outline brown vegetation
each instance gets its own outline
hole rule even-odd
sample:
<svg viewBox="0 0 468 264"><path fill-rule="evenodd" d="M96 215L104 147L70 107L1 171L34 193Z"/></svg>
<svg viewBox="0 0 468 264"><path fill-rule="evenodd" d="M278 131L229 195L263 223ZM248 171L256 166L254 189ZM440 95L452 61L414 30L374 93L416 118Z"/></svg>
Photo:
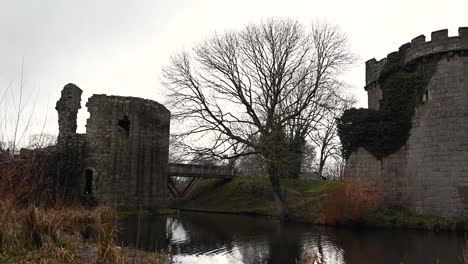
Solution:
<svg viewBox="0 0 468 264"><path fill-rule="evenodd" d="M0 209L3 213L0 231L1 242L0 251L0 262L11 263L35 263L40 260L44 263L57 263L61 262L84 263L83 259L77 255L77 248L81 240L81 235L88 225L94 223L107 208L97 208L91 211L81 208L67 208L49 209L39 208L32 205L23 208L6 205L2 202Z"/></svg>
<svg viewBox="0 0 468 264"><path fill-rule="evenodd" d="M327 190L323 195L322 200L320 218L320 223L334 224L345 221L361 222L368 218L369 212L377 209L379 204L383 199L382 191L375 185L367 183L351 183L349 182L336 188Z"/></svg>
<svg viewBox="0 0 468 264"><path fill-rule="evenodd" d="M48 178L46 176L46 167L45 160L36 155L32 155L26 158L4 156L0 160L0 263L97 263L101 264L114 263L134 263L135 259L128 261L130 254L135 255L136 250L130 249L121 249L115 245L115 240L118 232L115 210L106 206L102 206L91 209L84 208L79 204L64 203L60 198L55 196ZM139 253L141 257L135 261L143 259L145 263L166 263L166 253ZM95 240L88 240L90 234L94 234Z"/></svg>

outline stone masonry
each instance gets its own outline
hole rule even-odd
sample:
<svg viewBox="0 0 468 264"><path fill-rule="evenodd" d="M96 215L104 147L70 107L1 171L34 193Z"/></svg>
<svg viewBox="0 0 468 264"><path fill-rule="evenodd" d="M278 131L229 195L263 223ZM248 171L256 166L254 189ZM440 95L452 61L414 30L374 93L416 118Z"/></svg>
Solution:
<svg viewBox="0 0 468 264"><path fill-rule="evenodd" d="M77 127L77 116L78 112L81 107L81 100L82 90L77 86L73 84L67 84L63 89L61 93L61 97L59 101L57 101L56 108L58 112L59 132L59 141L60 137L75 136Z"/></svg>
<svg viewBox="0 0 468 264"><path fill-rule="evenodd" d="M431 41L426 42L423 35L417 37L407 44L406 63L416 63L430 56L439 55L437 69L426 89L423 104L418 106L412 121L412 128L408 141L397 152L379 160L363 148L359 149L351 155L347 161L344 178L347 182L372 184L382 190L385 204L407 207L421 214L434 215L452 218L459 218L468 216L468 28L459 28L459 36L453 37L448 37L448 30L443 30L432 32ZM379 61L373 59L366 62L366 90L368 94L369 109L378 109L382 95L378 81L380 72L386 63L386 58Z"/></svg>
<svg viewBox="0 0 468 264"><path fill-rule="evenodd" d="M56 109L59 113L59 136L57 149L63 149L62 153L69 153L78 152L70 159L75 163L59 166L59 170L76 172L68 177L67 181L73 183L71 189L82 197L95 199L101 203L106 203L121 208L150 208L160 206L167 198L167 181L170 117L170 112L162 105L154 101L139 98L101 95L93 95L86 105L90 114L86 127L86 134L76 134L76 118L81 99L81 90L75 85L69 84L64 87L61 98L57 103Z"/></svg>
<svg viewBox="0 0 468 264"><path fill-rule="evenodd" d="M83 134L76 134L77 124L77 116L78 112L81 107L81 98L82 90L77 86L73 84L67 84L62 91L60 100L56 103L56 109L58 113L59 129L59 133L57 143L55 156L57 165L54 186L63 186L62 190L57 193L62 199L78 201L80 197L80 190L82 186L80 179L83 167L85 139Z"/></svg>

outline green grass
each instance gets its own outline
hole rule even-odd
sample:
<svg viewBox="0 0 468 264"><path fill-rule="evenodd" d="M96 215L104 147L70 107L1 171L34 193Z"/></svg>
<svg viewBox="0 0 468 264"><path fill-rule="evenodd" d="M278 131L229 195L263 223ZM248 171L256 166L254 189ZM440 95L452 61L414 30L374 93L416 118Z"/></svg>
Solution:
<svg viewBox="0 0 468 264"><path fill-rule="evenodd" d="M375 226L394 227L406 227L410 228L431 230L440 229L451 229L453 228L447 219L441 217L433 216L419 215L409 210L400 208L396 209L394 208L392 209L378 209L372 212L369 216L369 221L373 222Z"/></svg>
<svg viewBox="0 0 468 264"><path fill-rule="evenodd" d="M371 209L363 206L359 210L357 218L349 215L347 206L352 205L352 201L344 197L330 198L337 201L326 205L326 195L344 196L344 183L340 181L310 181L290 179L282 181L282 187L287 189L287 203L290 220L300 222L339 225L360 225L391 228L411 228L431 230L443 230L454 229L454 223L450 223L446 218L419 215L409 210L401 208L384 208ZM230 181L226 181L209 179L201 181L197 186L191 199L179 205L179 208L184 209L208 212L261 215L275 217L279 216L273 197L268 177L237 177ZM339 218L331 222L321 219L321 214L325 211L332 211L336 209L342 213L338 214Z"/></svg>
<svg viewBox="0 0 468 264"><path fill-rule="evenodd" d="M266 177L237 177L232 180L226 182L218 180L205 180L199 183L193 195L191 200L182 205L182 208L187 209L216 212L243 214L250 214L270 216L279 216L274 200L269 179ZM283 180L281 186L287 190L287 203L290 218L295 221L306 222L315 222L319 215L320 196L325 191L342 185L342 182L334 181L316 181L294 180Z"/></svg>

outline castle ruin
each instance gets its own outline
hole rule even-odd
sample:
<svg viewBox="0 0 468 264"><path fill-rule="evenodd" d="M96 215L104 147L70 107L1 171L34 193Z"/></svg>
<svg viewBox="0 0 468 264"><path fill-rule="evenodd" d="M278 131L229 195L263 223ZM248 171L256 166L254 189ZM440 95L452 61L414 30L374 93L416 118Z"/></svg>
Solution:
<svg viewBox="0 0 468 264"><path fill-rule="evenodd" d="M442 30L431 33L431 41L426 41L424 34L399 48L405 50L403 64L418 64L430 58L436 58L436 68L425 89L421 102L417 105L411 120L411 128L407 142L395 152L382 158L377 158L367 150L361 147L353 151L347 160L344 176L346 183L370 183L382 190L385 204L408 208L420 214L433 215L456 218L468 216L468 28L459 28L459 36L448 37L448 30ZM379 110L383 97L380 76L391 55L379 61L372 59L366 62L366 90L368 94L368 109Z"/></svg>
<svg viewBox="0 0 468 264"><path fill-rule="evenodd" d="M92 197L100 203L106 203L121 208L136 208L140 207L148 208L160 206L167 198L167 189L170 113L164 106L154 101L139 98L101 95L93 95L86 104L90 115L86 125L86 134L76 134L76 120L78 111L81 106L81 89L73 84L67 84L62 91L62 96L56 106L59 118L59 132L57 150L65 156L59 158L58 171L66 181L60 185L67 187L69 191L68 196L83 196Z"/></svg>

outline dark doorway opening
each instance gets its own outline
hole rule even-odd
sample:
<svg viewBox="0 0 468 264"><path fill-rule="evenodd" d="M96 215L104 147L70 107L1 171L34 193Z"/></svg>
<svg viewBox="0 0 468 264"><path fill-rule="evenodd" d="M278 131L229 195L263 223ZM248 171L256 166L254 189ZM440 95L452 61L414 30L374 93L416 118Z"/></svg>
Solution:
<svg viewBox="0 0 468 264"><path fill-rule="evenodd" d="M91 169L87 169L85 172L85 194L92 194L93 184L93 171Z"/></svg>

